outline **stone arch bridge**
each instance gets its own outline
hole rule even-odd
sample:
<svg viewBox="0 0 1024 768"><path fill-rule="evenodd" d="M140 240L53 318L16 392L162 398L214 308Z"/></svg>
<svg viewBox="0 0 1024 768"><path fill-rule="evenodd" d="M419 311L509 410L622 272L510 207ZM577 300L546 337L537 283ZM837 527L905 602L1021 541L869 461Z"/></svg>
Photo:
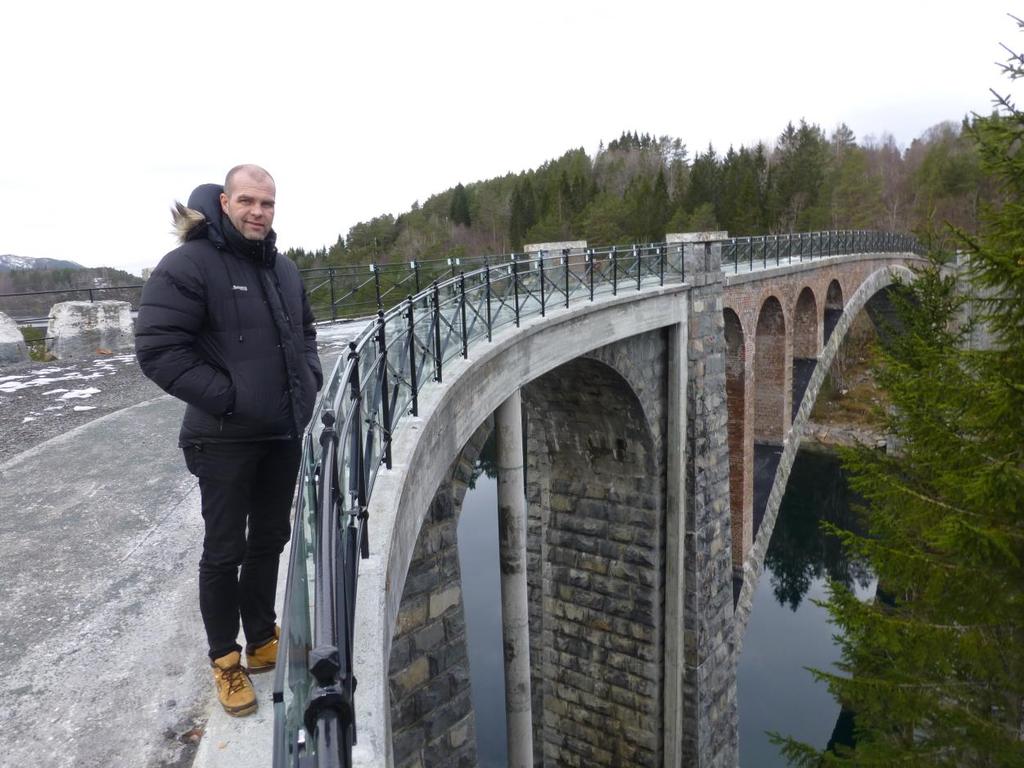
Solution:
<svg viewBox="0 0 1024 768"><path fill-rule="evenodd" d="M319 765L389 766L476 765L460 584L454 529L474 460L492 428L497 436L503 631L510 766L732 766L738 764L735 662L763 558L805 422L837 349L857 312L884 310L885 288L920 260L910 239L867 233L821 233L795 238L726 239L723 233L673 236L663 245L602 252L567 247L488 267L434 286L380 319L335 371L320 407L329 414L308 439L286 597L283 656L275 686L275 765L291 765L299 754Z"/></svg>

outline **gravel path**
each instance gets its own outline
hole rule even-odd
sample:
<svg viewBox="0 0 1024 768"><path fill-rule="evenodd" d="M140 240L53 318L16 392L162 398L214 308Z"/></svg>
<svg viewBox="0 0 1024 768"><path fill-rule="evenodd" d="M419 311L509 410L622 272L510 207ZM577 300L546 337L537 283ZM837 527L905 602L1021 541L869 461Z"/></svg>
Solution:
<svg viewBox="0 0 1024 768"><path fill-rule="evenodd" d="M56 362L31 362L0 368L0 463L45 441L107 414L161 395L159 388L143 376L133 355L114 355L93 360Z"/></svg>
<svg viewBox="0 0 1024 768"><path fill-rule="evenodd" d="M0 463L43 442L100 417L159 396L162 391L143 375L132 354L118 354L90 360L49 362L30 362L0 367ZM364 321L318 327L318 344L325 377L347 344L365 325Z"/></svg>

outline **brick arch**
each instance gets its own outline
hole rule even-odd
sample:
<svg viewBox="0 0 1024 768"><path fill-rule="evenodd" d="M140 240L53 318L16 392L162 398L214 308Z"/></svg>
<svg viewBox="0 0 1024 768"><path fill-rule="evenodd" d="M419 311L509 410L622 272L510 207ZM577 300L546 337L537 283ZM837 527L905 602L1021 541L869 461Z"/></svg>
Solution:
<svg viewBox="0 0 1024 768"><path fill-rule="evenodd" d="M755 334L754 359L754 438L757 443L782 444L786 425L784 415L785 393L784 389L786 362L786 322L781 302L773 294L763 302L758 317Z"/></svg>
<svg viewBox="0 0 1024 768"><path fill-rule="evenodd" d="M726 351L726 390L730 501L733 537L732 546L732 560L734 569L741 569L744 555L750 548L752 541L752 527L749 519L751 506L752 482L751 469L744 460L746 453L745 441L749 432L746 428L747 414L747 346L741 321L735 311L727 307L723 311Z"/></svg>
<svg viewBox="0 0 1024 768"><path fill-rule="evenodd" d="M828 341L823 348L814 372L809 382L778 464L760 524L755 532L754 543L744 562L743 577L735 611L737 653L740 651L756 588L763 568L764 558L777 518L780 503L812 408L825 378L854 318L867 307L870 300L894 282L897 276L908 283L914 280L914 274L908 267L898 265L883 267L869 274L846 303Z"/></svg>
<svg viewBox="0 0 1024 768"><path fill-rule="evenodd" d="M792 398L791 419L795 418L798 407L817 361L819 331L817 304L813 290L809 287L804 287L797 298L793 313L793 345Z"/></svg>
<svg viewBox="0 0 1024 768"><path fill-rule="evenodd" d="M528 464L531 662L533 673L535 757L552 764L623 765L660 764L662 759L661 666L664 650L663 604L665 541L665 493L661 480L664 468L655 428L649 423L640 398L626 379L607 362L581 356L530 382L524 389Z"/></svg>
<svg viewBox="0 0 1024 768"><path fill-rule="evenodd" d="M842 288L838 279L833 279L829 283L827 288L824 309L824 342L828 342L844 310L844 297Z"/></svg>

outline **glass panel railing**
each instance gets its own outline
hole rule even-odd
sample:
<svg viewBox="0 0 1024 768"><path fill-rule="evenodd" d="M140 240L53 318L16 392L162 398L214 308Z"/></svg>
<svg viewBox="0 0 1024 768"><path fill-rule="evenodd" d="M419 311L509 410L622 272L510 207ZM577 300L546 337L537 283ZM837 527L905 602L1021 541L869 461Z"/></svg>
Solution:
<svg viewBox="0 0 1024 768"><path fill-rule="evenodd" d="M312 647L311 616L315 540L313 521L315 517L316 499L317 461L310 447L312 437L306 433L292 528L292 540L287 570L287 585L282 613L282 631L273 689L274 715L273 757L275 765L293 764L302 734L302 714L307 707L309 686L308 651Z"/></svg>

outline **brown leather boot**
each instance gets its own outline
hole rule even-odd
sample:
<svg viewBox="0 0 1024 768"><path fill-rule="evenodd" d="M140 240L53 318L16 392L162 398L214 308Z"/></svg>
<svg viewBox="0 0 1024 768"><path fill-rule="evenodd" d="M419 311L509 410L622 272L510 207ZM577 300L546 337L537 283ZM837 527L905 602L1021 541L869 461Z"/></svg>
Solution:
<svg viewBox="0 0 1024 768"><path fill-rule="evenodd" d="M275 625L273 638L257 645L247 644L246 649L246 659L248 671L255 674L272 670L275 666L279 645L280 627Z"/></svg>
<svg viewBox="0 0 1024 768"><path fill-rule="evenodd" d="M219 701L227 713L232 716L244 716L255 712L257 708L256 695L247 671L240 664L241 657L239 651L234 651L226 655L213 660L211 664Z"/></svg>

